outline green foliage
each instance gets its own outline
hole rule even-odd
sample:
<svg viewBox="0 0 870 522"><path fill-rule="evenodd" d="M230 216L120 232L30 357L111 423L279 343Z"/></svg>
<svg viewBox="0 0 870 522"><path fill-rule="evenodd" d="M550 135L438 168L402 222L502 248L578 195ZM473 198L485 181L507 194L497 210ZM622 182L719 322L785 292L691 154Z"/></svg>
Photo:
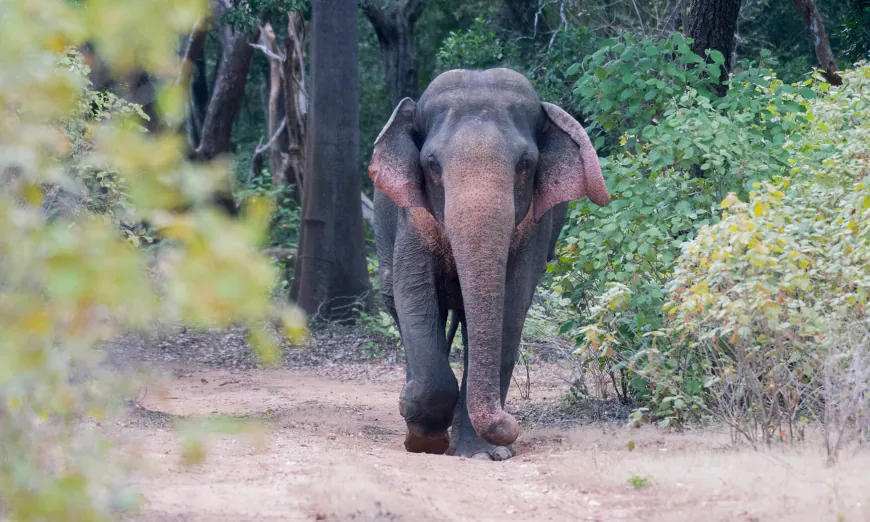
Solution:
<svg viewBox="0 0 870 522"><path fill-rule="evenodd" d="M642 489L648 487L650 484L650 480L648 477L644 477L635 475L632 475L627 481L630 486L635 489Z"/></svg>
<svg viewBox="0 0 870 522"><path fill-rule="evenodd" d="M675 384L690 378L703 380L703 399L726 409L736 430L751 440L769 441L787 430L791 433L795 420L810 415L819 405L819 396L828 401L846 392L837 387L848 384L824 378L831 357L836 357L838 367L857 359L850 351L867 349L866 336L870 329L866 313L870 287L870 192L864 178L870 167L866 146L870 141L870 66L864 65L845 74L842 88L828 90L826 84L815 86L821 96L812 101L803 140L789 139L786 145L793 153L791 179L780 179L774 184L756 184L747 203L730 194L721 204L726 210L720 223L701 229L696 238L685 244L668 286L669 298L665 306L671 319L666 331L673 341L645 355L650 363L644 371ZM690 372L669 364L677 351L700 364ZM858 332L858 340L844 344L844 331ZM859 393L870 385L864 376Z"/></svg>
<svg viewBox="0 0 870 522"><path fill-rule="evenodd" d="M297 340L304 336L304 319L298 310L272 304L269 297L278 280L274 268L259 255L270 213L266 201L251 200L242 219L234 220L210 206L211 195L225 183L228 170L224 164L189 164L184 158L184 140L168 131L153 137L142 132L141 110L109 94L93 92L83 60L70 48L90 40L117 74L141 68L169 80L157 95L163 118L174 119L183 113L183 94L171 79L177 78L175 43L203 14L204 3L198 0L177 1L91 0L76 6L61 0L15 0L4 2L0 25L0 140L4 152L0 158L0 366L0 518L16 520L118 520L118 511L131 508L136 498L122 488L121 463L110 455L112 445L82 423L111 414L124 388L98 373L80 374L77 369L100 361L99 346L123 332L147 327L156 322L182 322L198 328L238 323L249 326L251 341L266 362L274 361L279 353L262 323L277 319L285 335ZM119 226L144 221L152 223L165 239L159 249L139 249L141 236ZM190 204L189 212L169 211Z"/></svg>
<svg viewBox="0 0 870 522"><path fill-rule="evenodd" d="M630 362L654 344L650 335L664 325L661 308L681 245L693 239L698 229L720 220L718 203L730 191L745 196L753 183L781 173L789 166L789 152L782 147L805 121L802 115L808 98L816 96L812 88L783 85L769 69L749 67L732 78L727 94L721 98L710 92L714 79L691 68L705 63L679 34L661 42L635 41L629 37L603 42L602 50L585 59L575 91L588 111L591 127L598 132L598 147L610 140L613 153L600 161L613 202L601 209L587 201L572 203L560 256L550 269L559 277L554 286L578 308L584 319L567 322L561 330L576 333L583 362L605 372L620 373L629 383L629 394L642 401L650 400L649 382L634 371ZM684 398L665 410L684 409L692 402ZM692 361L672 362L686 365Z"/></svg>
<svg viewBox="0 0 870 522"><path fill-rule="evenodd" d="M368 332L374 335L380 339L365 341L361 347L369 358L377 358L381 356L383 352L383 346L388 344L397 347L400 345L400 335L393 319L387 312L381 310L374 314L369 314L364 311L360 312L360 319L359 324Z"/></svg>
<svg viewBox="0 0 870 522"><path fill-rule="evenodd" d="M526 67L529 77L541 99L558 105L576 117L581 117L584 111L579 99L573 94L574 78L579 66L574 66L579 57L590 55L598 49L600 40L588 27L569 26L559 30L545 46L541 45L537 51L532 66Z"/></svg>
<svg viewBox="0 0 870 522"><path fill-rule="evenodd" d="M295 185L283 185L275 188L272 183L272 177L268 169L263 169L259 175L254 175L233 195L243 202L250 200L256 201L262 199L270 201L274 207L269 228L269 245L291 248L297 248L301 208L294 195Z"/></svg>
<svg viewBox="0 0 870 522"><path fill-rule="evenodd" d="M223 16L221 22L236 28L244 30L251 30L256 28L265 20L272 20L284 22L275 25L280 28L286 26L286 13L293 11L309 12L311 3L307 0L232 0L232 8L227 10Z"/></svg>
<svg viewBox="0 0 870 522"><path fill-rule="evenodd" d="M605 40L598 50L570 68L568 72L583 72L576 83L574 91L584 111L592 116L591 130L596 133L606 133L615 139L626 133L630 136L640 135L642 130L659 119L675 98L691 89L709 99L719 73L719 62L706 65L703 58L690 51L690 43L680 33L673 33L671 37L656 42L646 39L639 42L630 34L625 33L619 38ZM604 145L604 141L599 138L596 142L597 149Z"/></svg>
<svg viewBox="0 0 870 522"><path fill-rule="evenodd" d="M853 0L848 9L841 33L845 46L845 54L847 58L857 61L863 59L870 59L870 3Z"/></svg>
<svg viewBox="0 0 870 522"><path fill-rule="evenodd" d="M468 30L459 30L450 33L443 43L437 55L437 73L457 68L476 69L481 69L499 66L505 66L517 62L519 50L515 43L499 35L498 31L480 15Z"/></svg>

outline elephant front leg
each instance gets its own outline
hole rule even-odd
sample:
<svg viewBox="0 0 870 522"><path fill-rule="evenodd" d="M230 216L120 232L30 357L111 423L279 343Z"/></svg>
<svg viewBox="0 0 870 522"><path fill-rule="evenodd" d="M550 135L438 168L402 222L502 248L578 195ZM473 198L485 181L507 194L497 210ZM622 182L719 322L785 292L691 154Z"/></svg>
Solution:
<svg viewBox="0 0 870 522"><path fill-rule="evenodd" d="M462 322L463 356L463 365L465 369L460 390L459 398L454 415L453 425L450 437L450 448L448 452L452 455L483 460L506 460L514 455L512 448L490 444L481 439L472 426L467 409L467 379L468 357L468 334L464 316Z"/></svg>
<svg viewBox="0 0 870 522"><path fill-rule="evenodd" d="M437 280L438 268L434 259L425 255L412 256L413 261L398 262L394 265L395 283L395 303L406 356L406 383L400 398L400 411L406 422L408 429L404 447L409 451L442 454L448 449L449 441L447 433L459 394L457 379L449 365L447 340L445 334L446 310L439 305Z"/></svg>
<svg viewBox="0 0 870 522"><path fill-rule="evenodd" d="M506 291L500 364L500 397L503 408L516 362L525 319L531 304L535 289L546 265L545 252L539 241L535 244L536 248L526 248L508 263L507 278L510 283ZM451 439L451 454L485 460L503 460L513 457L515 453L512 446L497 446L487 443L480 438L472 426L468 416L466 400L466 388L468 361L467 329L463 321L464 371L458 406L455 414Z"/></svg>

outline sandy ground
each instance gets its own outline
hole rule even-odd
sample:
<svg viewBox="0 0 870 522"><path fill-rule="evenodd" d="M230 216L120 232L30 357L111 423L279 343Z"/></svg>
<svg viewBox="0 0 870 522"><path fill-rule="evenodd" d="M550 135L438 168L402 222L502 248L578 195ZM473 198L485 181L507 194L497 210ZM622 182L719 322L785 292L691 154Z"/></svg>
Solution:
<svg viewBox="0 0 870 522"><path fill-rule="evenodd" d="M870 521L870 454L848 454L839 468L826 468L817 444L760 451L732 447L728 436L708 430L686 434L670 433L650 427L632 430L612 421L542 428L526 426L517 445L518 456L506 462L484 462L444 456L407 454L402 447L404 428L397 403L405 371L399 364L372 363L320 368L271 370L162 366L163 384L151 383L146 397L139 402L147 409L189 419L230 415L258 422L261 435L217 434L208 436L204 463L188 467L182 463L182 440L173 423L156 414L138 415L119 430L131 442L125 449L144 457L147 465L135 481L145 497L142 521L286 521L307 520L410 521L580 521ZM563 393L558 380L533 374L532 402L511 398L510 409L521 410ZM536 372L544 372L547 365L538 365Z"/></svg>

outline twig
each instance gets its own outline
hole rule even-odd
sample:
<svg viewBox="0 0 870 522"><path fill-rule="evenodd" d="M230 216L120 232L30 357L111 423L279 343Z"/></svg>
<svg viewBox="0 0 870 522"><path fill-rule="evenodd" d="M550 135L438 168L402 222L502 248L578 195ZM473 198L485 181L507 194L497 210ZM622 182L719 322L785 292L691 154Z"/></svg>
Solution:
<svg viewBox="0 0 870 522"><path fill-rule="evenodd" d="M632 0L632 3L635 10L638 16L639 22L644 36L647 36L647 31L645 26L643 22L643 18L637 5L636 0Z"/></svg>
<svg viewBox="0 0 870 522"><path fill-rule="evenodd" d="M567 27L568 23L565 14L565 1L567 0L562 0L560 7L560 24L557 28L553 33L551 37L550 41L548 45L548 49L552 48L554 41L556 36L563 27Z"/></svg>
<svg viewBox="0 0 870 522"><path fill-rule="evenodd" d="M286 125L286 116L282 119L281 123L275 133L265 145L258 145L255 150L255 154L261 154L270 148L274 142L277 138L283 131Z"/></svg>
<svg viewBox="0 0 870 522"><path fill-rule="evenodd" d="M285 61L285 57L279 55L273 52L261 44L250 43L249 45L254 48L260 50L270 58L283 63Z"/></svg>

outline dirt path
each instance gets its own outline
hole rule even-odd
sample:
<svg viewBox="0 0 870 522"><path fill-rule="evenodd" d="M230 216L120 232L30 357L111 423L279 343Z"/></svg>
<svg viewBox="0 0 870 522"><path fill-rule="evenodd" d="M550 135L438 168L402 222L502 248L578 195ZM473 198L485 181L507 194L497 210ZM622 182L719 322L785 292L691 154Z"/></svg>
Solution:
<svg viewBox="0 0 870 522"><path fill-rule="evenodd" d="M870 458L865 454L850 458L835 471L823 468L821 454L808 448L765 453L729 449L722 435L706 432L689 435L668 434L652 428L630 431L613 424L593 424L568 430L534 429L522 433L518 457L506 462L494 463L439 456L408 454L402 449L403 424L396 405L404 371L400 366L372 365L364 369L334 371L280 370L275 371L202 369L177 373L167 382L164 392L151 391L142 403L146 408L184 417L206 417L226 414L263 420L266 446L260 447L244 435L210 435L206 462L192 467L181 464L181 439L172 427L160 422L136 422L122 429L152 466L137 479L146 499L143 521L270 521L274 520L445 521L574 521L578 520L623 521L782 521L870 521ZM627 449L629 437L636 443L633 452Z"/></svg>

